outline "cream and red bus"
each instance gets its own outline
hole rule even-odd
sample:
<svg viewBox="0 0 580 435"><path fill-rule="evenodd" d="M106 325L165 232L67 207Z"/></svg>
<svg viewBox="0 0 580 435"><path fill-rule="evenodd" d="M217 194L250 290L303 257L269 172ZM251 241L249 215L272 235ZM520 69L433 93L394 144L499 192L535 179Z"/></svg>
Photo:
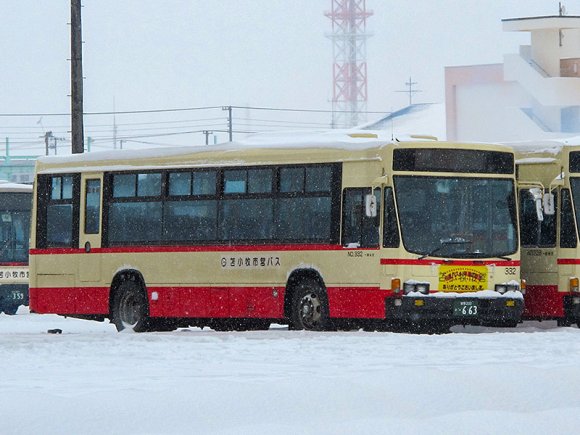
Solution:
<svg viewBox="0 0 580 435"><path fill-rule="evenodd" d="M29 270L28 265L29 236L30 226L30 218L32 203L32 185L18 184L0 180L0 312L10 315L16 314L20 305L28 305L29 294L28 289Z"/></svg>
<svg viewBox="0 0 580 435"><path fill-rule="evenodd" d="M191 325L221 329L266 329L273 321L297 329L320 330L335 328L401 325L446 327L452 324L516 325L522 312L514 154L510 148L499 145L448 143L419 138L393 141L368 132L254 139L206 147L104 153L40 158L37 162L31 245L31 311L102 320L109 318L119 330L130 328L139 332Z"/></svg>
<svg viewBox="0 0 580 435"><path fill-rule="evenodd" d="M578 244L578 219L580 212L580 145L569 145L566 140L556 141L533 142L514 145L517 159L518 185L520 208L522 259L522 276L527 282L527 292L525 296L525 318L543 320L556 319L560 325L566 326L580 321L580 248Z"/></svg>

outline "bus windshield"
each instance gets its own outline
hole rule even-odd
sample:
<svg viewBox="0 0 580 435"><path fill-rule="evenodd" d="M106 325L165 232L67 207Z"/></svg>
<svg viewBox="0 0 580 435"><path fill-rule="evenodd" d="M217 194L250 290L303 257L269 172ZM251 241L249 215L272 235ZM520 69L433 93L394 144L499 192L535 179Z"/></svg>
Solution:
<svg viewBox="0 0 580 435"><path fill-rule="evenodd" d="M577 221L577 228L580 228L580 213L580 177L571 177L570 180L572 195L574 205L574 209ZM562 219L566 219L566 216L564 216L564 204L562 204ZM574 229L570 228L572 231ZM576 246L574 245L568 247ZM570 212L571 215L571 209Z"/></svg>
<svg viewBox="0 0 580 435"><path fill-rule="evenodd" d="M421 255L454 258L481 258L500 257L515 253L517 249L516 213L514 184L512 179L414 176L394 176L394 182L403 243L407 251Z"/></svg>
<svg viewBox="0 0 580 435"><path fill-rule="evenodd" d="M31 198L31 194L27 193L2 193L0 203L0 263L28 263L29 237L30 220Z"/></svg>

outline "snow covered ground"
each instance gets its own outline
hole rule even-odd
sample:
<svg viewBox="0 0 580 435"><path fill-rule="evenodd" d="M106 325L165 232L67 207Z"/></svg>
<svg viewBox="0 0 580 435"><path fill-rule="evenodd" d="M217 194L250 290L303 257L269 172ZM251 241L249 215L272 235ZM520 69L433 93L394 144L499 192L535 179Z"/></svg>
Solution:
<svg viewBox="0 0 580 435"><path fill-rule="evenodd" d="M117 333L110 324L29 314L23 307L15 317L0 315L0 348L3 352L0 376L0 434L362 434L438 433L443 434L508 434L577 433L580 426L580 328L557 328L553 322L527 323L515 329L454 328L454 333L439 336L359 332L318 333L290 331L281 326L258 332L219 332L195 329L146 334ZM62 335L46 334L51 328L62 328Z"/></svg>

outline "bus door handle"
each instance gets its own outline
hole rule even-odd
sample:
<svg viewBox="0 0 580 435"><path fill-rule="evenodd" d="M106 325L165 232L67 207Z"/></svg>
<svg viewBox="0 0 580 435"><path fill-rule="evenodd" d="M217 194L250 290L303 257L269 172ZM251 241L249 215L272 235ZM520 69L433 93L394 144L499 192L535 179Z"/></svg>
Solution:
<svg viewBox="0 0 580 435"><path fill-rule="evenodd" d="M89 241L87 241L84 246L84 248L86 253L90 253L91 249L91 245Z"/></svg>

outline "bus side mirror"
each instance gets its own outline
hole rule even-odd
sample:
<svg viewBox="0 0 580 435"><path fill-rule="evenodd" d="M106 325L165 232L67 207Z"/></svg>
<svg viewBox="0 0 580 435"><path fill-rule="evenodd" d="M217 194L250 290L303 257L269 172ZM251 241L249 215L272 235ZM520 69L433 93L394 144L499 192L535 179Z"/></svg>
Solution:
<svg viewBox="0 0 580 435"><path fill-rule="evenodd" d="M555 213L555 205L554 194L552 193L545 193L543 196L543 213L546 215L554 215Z"/></svg>
<svg viewBox="0 0 580 435"><path fill-rule="evenodd" d="M366 217L376 217L377 215L377 200L374 194L369 194L365 195L365 211Z"/></svg>

